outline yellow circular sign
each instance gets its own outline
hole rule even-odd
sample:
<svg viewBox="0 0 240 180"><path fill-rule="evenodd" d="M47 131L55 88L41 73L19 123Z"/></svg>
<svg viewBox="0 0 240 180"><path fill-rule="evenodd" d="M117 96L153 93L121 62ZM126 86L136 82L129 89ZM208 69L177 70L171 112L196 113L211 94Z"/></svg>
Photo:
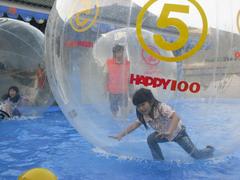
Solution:
<svg viewBox="0 0 240 180"><path fill-rule="evenodd" d="M172 43L166 41L162 36L158 34L154 34L153 38L155 42L158 47L165 50L169 50L173 51L182 48L186 44L189 37L188 36L188 28L186 24L184 22L177 18L170 18L168 17L171 11L172 12L185 13L189 14L189 6L173 4L165 4L163 8L162 12L157 22L157 27L162 28L166 28L170 26L174 26L178 30L180 35L179 36L178 40ZM153 4L158 0L149 0L149 2L144 5L137 18L136 27L137 36L140 44L145 51L155 58L159 60L170 62L175 62L182 61L190 57L200 50L205 41L207 37L208 31L208 23L206 15L199 3L194 0L187 0L190 2L196 7L200 14L202 19L203 27L200 39L194 48L182 55L175 57L168 57L162 56L154 51L149 47L148 46L145 41L142 34L142 26L143 20L145 13L150 7Z"/></svg>
<svg viewBox="0 0 240 180"><path fill-rule="evenodd" d="M237 16L237 27L240 34L240 11L239 9Z"/></svg>
<svg viewBox="0 0 240 180"><path fill-rule="evenodd" d="M72 18L71 16L70 24L73 29L77 32L84 32L86 31L94 25L96 21L98 16L99 16L99 4L98 0L96 0L95 7L95 9L93 9L91 8L93 7L91 2L90 1L82 0L81 3L83 3L85 5L86 9L77 13L75 16L74 14ZM82 15L89 15L95 10L95 14L93 18L94 19L84 18L80 16ZM78 2L77 0L76 2ZM75 2L74 4L76 4Z"/></svg>

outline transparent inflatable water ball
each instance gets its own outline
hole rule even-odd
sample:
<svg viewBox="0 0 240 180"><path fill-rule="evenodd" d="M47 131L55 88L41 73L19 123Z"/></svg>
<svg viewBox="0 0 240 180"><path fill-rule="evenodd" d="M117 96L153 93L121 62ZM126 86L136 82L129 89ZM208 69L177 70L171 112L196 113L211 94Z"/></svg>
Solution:
<svg viewBox="0 0 240 180"><path fill-rule="evenodd" d="M45 71L45 65L43 57L44 51L44 34L34 27L24 22L6 18L0 18L0 72L1 76L0 81L1 110L7 109L11 108L10 113L14 115L14 109L18 112L16 115L38 115L45 111L53 102L53 98L47 81L47 77Z"/></svg>
<svg viewBox="0 0 240 180"><path fill-rule="evenodd" d="M69 0L57 0L50 14L46 34L46 48L47 72L55 96L64 113L75 128L92 144L114 154L150 159L151 155L147 147L146 138L150 132L144 133L144 128L135 132L119 142L107 137L120 131L136 119L135 108L132 104L132 97L135 91L142 87L150 89L158 100L169 103L175 108L186 115L195 109L201 111L194 114L200 113L204 120L199 125L206 125L214 113L218 113L218 110L209 108L209 101L221 98L239 98L239 55L240 48L239 39L239 22L238 13L239 9L235 8L238 3L237 1L231 1L232 5L229 9L223 4L226 2L185 0L178 1L170 0L158 1L154 0L146 1L112 0ZM206 108L198 107L199 103L194 104L193 102L207 102ZM213 144L217 142L217 136L207 139ZM188 108L183 109L184 102L189 101ZM226 15L223 19L221 13L224 8ZM200 127L194 127L193 131L199 132ZM180 153L169 150L171 155ZM166 145L167 151L170 146ZM203 137L202 140L205 145L204 137Z"/></svg>

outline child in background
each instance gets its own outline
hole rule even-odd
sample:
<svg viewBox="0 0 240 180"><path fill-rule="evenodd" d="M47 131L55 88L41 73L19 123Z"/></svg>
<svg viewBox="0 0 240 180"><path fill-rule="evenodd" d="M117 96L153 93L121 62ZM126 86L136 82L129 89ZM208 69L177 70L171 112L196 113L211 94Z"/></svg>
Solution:
<svg viewBox="0 0 240 180"><path fill-rule="evenodd" d="M19 88L15 86L11 86L8 90L8 93L6 94L2 97L2 101L3 105L2 106L2 110L6 112L10 117L15 116L21 116L21 114L18 109L17 107L19 104L21 100L21 97L19 93Z"/></svg>
<svg viewBox="0 0 240 180"><path fill-rule="evenodd" d="M108 59L107 58L106 65L107 76L106 83L106 89L109 94L110 107L113 117L117 117L119 113L125 116L126 116L127 112L128 100L129 92L128 81L129 83L130 66L130 62L125 58L124 57L124 46L118 44L113 47L112 51L113 53L113 57Z"/></svg>

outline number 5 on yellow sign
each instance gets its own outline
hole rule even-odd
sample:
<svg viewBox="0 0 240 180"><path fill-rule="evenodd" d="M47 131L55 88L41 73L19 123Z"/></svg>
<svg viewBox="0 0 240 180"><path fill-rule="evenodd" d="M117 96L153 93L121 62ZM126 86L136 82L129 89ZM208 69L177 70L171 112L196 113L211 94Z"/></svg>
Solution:
<svg viewBox="0 0 240 180"><path fill-rule="evenodd" d="M183 47L187 43L189 34L187 25L182 21L180 19L174 18L169 18L169 14L172 12L186 13L189 14L189 6L180 5L172 4L165 4L163 8L162 12L157 22L157 27L160 28L166 28L170 26L174 26L179 32L179 36L178 40L172 43L166 41L162 36L158 34L154 34L154 36L153 37L156 44L158 46L162 49L167 50L173 50L171 51L177 50Z"/></svg>
<svg viewBox="0 0 240 180"><path fill-rule="evenodd" d="M171 50L173 51L181 48L186 45L189 38L188 28L186 24L181 20L177 18L169 18L169 13L174 12L189 14L189 6L184 5L172 4L165 4L163 8L162 12L159 18L156 23L156 27L161 28L166 28L170 26L174 26L179 32L179 37L176 41L172 43L168 42L163 38L161 34L154 34L153 39L156 45L160 48L164 50ZM201 35L196 45L189 51L179 56L173 57L169 57L163 56L157 53L150 48L145 41L143 37L142 30L142 25L145 13L157 0L149 0L143 7L138 15L136 25L136 29L137 37L141 46L148 54L157 59L161 61L174 62L182 61L194 55L198 51L200 50L205 41L207 37L208 31L208 23L206 15L204 11L200 5L196 0L186 0L193 4L197 9L201 16L203 26Z"/></svg>

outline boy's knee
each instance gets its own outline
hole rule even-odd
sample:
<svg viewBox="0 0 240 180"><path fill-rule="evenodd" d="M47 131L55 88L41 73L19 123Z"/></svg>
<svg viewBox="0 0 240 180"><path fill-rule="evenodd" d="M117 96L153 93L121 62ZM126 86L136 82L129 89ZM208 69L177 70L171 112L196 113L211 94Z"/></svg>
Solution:
<svg viewBox="0 0 240 180"><path fill-rule="evenodd" d="M150 134L147 138L147 143L150 144L154 144L155 142L155 134L153 133L154 134Z"/></svg>

